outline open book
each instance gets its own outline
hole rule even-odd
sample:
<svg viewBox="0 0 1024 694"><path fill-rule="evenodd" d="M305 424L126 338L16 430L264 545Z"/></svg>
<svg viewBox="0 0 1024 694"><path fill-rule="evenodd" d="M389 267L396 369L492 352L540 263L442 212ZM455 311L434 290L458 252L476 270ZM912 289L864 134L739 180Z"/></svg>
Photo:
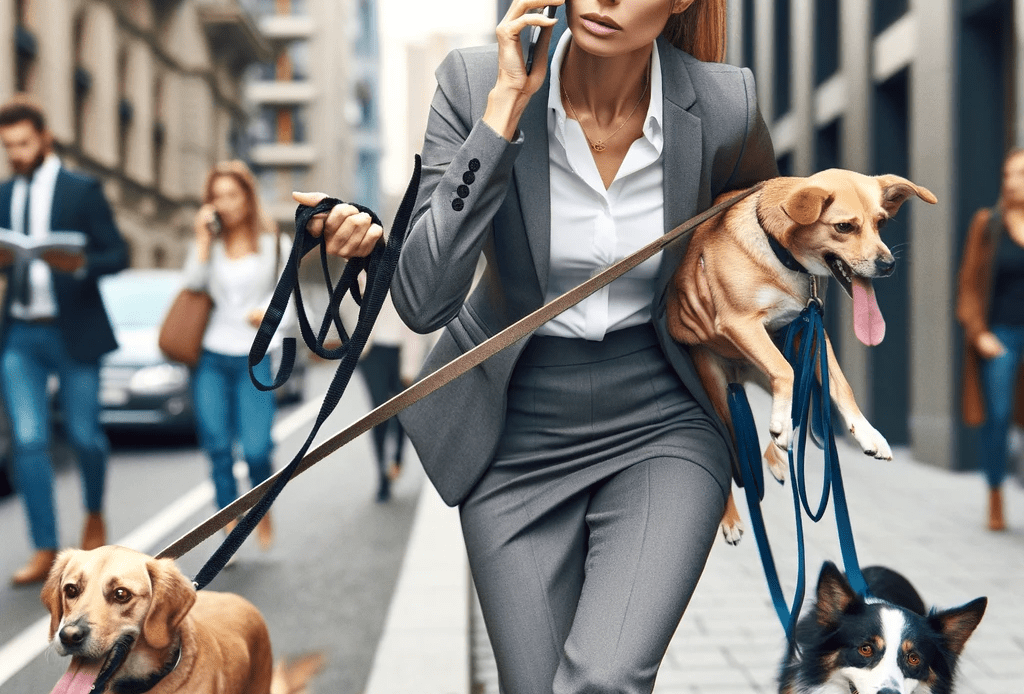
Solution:
<svg viewBox="0 0 1024 694"><path fill-rule="evenodd" d="M6 229L0 228L0 266L11 264L18 260L29 260L41 257L44 253L54 252L72 255L83 255L87 242L87 237L83 232L69 231L53 231L45 237L33 237Z"/></svg>

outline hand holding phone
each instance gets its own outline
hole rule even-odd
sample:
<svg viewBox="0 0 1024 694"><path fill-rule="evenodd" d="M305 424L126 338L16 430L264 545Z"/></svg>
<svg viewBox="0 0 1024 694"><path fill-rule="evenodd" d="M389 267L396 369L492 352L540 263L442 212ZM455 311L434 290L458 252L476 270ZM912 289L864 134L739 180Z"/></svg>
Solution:
<svg viewBox="0 0 1024 694"><path fill-rule="evenodd" d="M543 28L540 26L530 26L526 46L526 50L525 69L528 76L530 74L534 60L536 46ZM544 7L543 13L546 17L554 19L557 6L549 6Z"/></svg>
<svg viewBox="0 0 1024 694"><path fill-rule="evenodd" d="M223 227L222 221L219 214L215 211L212 214L207 226L211 234L215 237L221 234Z"/></svg>

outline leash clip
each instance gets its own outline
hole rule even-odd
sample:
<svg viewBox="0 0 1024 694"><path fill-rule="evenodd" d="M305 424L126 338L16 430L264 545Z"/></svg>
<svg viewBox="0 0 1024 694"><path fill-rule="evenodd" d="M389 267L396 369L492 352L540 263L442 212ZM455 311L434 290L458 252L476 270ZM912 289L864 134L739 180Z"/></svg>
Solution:
<svg viewBox="0 0 1024 694"><path fill-rule="evenodd" d="M817 279L817 275L809 275L809 286L810 296L805 307L809 308L812 304L816 304L820 310L823 310L823 299L818 295Z"/></svg>

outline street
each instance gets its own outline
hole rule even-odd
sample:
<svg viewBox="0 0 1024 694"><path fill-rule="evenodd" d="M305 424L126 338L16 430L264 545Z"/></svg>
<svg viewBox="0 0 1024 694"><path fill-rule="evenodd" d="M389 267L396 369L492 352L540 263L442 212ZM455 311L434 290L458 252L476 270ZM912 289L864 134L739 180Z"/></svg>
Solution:
<svg viewBox="0 0 1024 694"><path fill-rule="evenodd" d="M262 612L268 624L276 659L320 651L326 658L324 669L313 679L313 692L354 693L363 691L405 548L423 474L418 465L407 465L388 504L375 504L376 472L368 437L364 436L289 483L271 510L277 539L269 553L261 552L253 537L244 544L235 561L217 577L207 590L235 592L252 601ZM154 554L214 511L207 461L193 443L115 437L108 475L106 506L108 541ZM0 524L5 530L0 565L0 694L49 692L69 664L45 645L48 614L39 601L39 587L13 589L6 579L31 553L22 507L16 496L0 500ZM275 423L275 469L285 466L309 433L322 392L333 374L333 363L312 368L303 403L280 410ZM76 545L82 518L79 477L74 464L61 463L57 471L57 495L61 536L64 546ZM334 414L326 422L317 443L369 411L362 380L356 375ZM217 534L177 562L187 576L194 576L224 535Z"/></svg>

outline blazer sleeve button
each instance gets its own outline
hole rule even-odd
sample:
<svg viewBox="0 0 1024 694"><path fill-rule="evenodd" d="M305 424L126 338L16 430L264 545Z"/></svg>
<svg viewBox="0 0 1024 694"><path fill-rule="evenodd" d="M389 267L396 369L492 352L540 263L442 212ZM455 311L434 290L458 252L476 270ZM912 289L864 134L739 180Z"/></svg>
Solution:
<svg viewBox="0 0 1024 694"><path fill-rule="evenodd" d="M469 196L470 190L467 185L459 185L457 189L457 195L460 197L465 198Z"/></svg>
<svg viewBox="0 0 1024 694"><path fill-rule="evenodd" d="M479 159L473 158L468 163L468 167L471 172L475 172L479 170L481 166Z"/></svg>
<svg viewBox="0 0 1024 694"><path fill-rule="evenodd" d="M451 205L454 211L461 212L464 208L465 204L463 198L458 197L453 200L452 201Z"/></svg>
<svg viewBox="0 0 1024 694"><path fill-rule="evenodd" d="M475 179L475 174L470 171L465 171L462 178L465 184L469 185L474 183Z"/></svg>

